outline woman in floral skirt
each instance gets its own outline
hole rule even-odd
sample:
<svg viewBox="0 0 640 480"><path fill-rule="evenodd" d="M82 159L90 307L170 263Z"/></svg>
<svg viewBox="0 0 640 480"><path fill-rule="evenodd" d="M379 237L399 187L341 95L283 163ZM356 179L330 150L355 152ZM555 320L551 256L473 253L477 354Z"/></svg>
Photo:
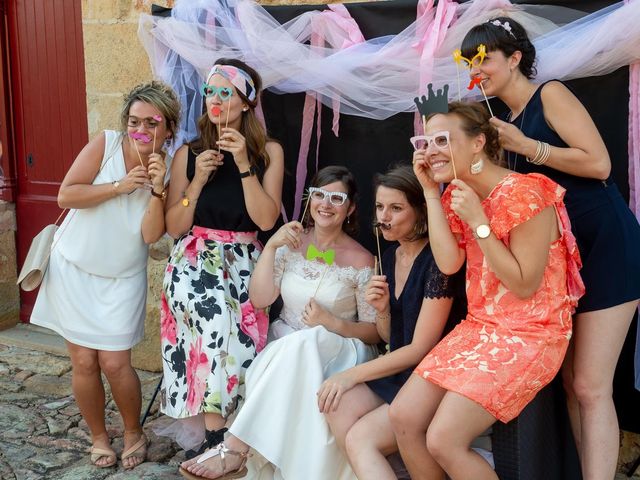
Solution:
<svg viewBox="0 0 640 480"><path fill-rule="evenodd" d="M261 250L256 231L272 229L280 213L283 170L283 151L277 143L268 139L255 114L262 82L257 72L239 60L219 59L201 87L207 109L198 122L199 138L179 149L172 165L166 215L167 232L177 240L165 271L161 310L161 340L164 376L162 395L162 412L174 418L183 419L203 414L206 432L201 450L222 440L226 418L236 410L244 395L244 375L255 356L265 345L268 319L264 312L253 308L248 296L249 279Z"/></svg>

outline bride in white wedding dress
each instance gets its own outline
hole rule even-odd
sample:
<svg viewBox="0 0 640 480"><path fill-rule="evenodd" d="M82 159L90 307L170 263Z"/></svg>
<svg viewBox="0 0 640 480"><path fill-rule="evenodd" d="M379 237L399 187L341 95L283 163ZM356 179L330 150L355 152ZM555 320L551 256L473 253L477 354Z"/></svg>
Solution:
<svg viewBox="0 0 640 480"><path fill-rule="evenodd" d="M373 271L373 256L349 235L355 228L356 189L353 175L344 167L332 166L320 170L312 182L308 209L311 217L306 231L300 222L291 222L281 227L267 243L251 278L250 297L255 307L262 308L272 304L280 294L283 300L283 308L279 318L269 327L269 345L254 360L246 375L246 400L230 428L230 433L225 442L197 457L183 463L180 470L183 476L193 479L236 478L303 480L346 480L355 478L346 458L338 446L317 404L316 391L327 377L375 357L375 344L380 340L375 327L375 310L365 302L365 290ZM247 465L248 453L253 455Z"/></svg>

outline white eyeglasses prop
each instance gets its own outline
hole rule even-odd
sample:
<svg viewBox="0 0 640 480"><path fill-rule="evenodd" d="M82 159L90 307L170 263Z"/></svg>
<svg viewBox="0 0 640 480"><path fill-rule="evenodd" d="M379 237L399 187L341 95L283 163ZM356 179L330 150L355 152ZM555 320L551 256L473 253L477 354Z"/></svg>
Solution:
<svg viewBox="0 0 640 480"><path fill-rule="evenodd" d="M316 187L310 187L308 189L310 198L320 201L324 201L328 198L330 203L335 206L339 206L343 205L346 201L348 197L346 193L342 192L332 192Z"/></svg>
<svg viewBox="0 0 640 480"><path fill-rule="evenodd" d="M422 135L411 137L410 141L415 150L423 149L428 149L429 145L433 144L438 150L443 151L448 150L451 158L453 168L454 178L457 178L454 156L450 143L450 135L449 131L439 131L441 132L436 132L432 135Z"/></svg>

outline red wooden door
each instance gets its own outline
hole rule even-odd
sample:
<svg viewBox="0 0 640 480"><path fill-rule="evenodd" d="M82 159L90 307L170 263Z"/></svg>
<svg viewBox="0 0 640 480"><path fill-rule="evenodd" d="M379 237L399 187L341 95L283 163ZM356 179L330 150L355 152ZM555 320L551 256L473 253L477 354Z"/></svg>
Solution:
<svg viewBox="0 0 640 480"><path fill-rule="evenodd" d="M60 212L56 200L59 185L71 163L88 140L81 5L81 0L8 0L7 5L8 34L11 68L11 81L14 112L14 132L17 181L17 196L16 201L18 265L21 266L33 236L44 226L55 221ZM21 320L27 322L35 299L35 294L21 292Z"/></svg>

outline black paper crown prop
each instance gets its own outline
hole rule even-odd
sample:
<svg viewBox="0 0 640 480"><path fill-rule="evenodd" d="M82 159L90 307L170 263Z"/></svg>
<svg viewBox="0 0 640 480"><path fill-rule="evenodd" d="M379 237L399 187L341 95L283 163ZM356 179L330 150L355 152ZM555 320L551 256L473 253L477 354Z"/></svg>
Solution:
<svg viewBox="0 0 640 480"><path fill-rule="evenodd" d="M421 116L426 117L432 114L439 113L448 113L448 95L449 85L445 84L442 89L438 89L436 94L433 89L433 84L429 83L427 87L428 89L428 96L415 97L414 101Z"/></svg>

